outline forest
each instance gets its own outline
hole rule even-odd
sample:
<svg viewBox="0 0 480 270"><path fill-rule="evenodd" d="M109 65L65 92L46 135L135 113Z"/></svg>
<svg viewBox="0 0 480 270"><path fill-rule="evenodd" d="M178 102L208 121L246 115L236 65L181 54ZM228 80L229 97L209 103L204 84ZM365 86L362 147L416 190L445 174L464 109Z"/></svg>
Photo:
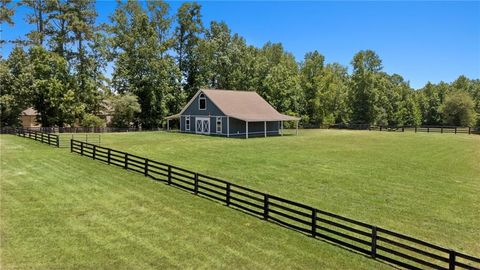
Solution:
<svg viewBox="0 0 480 270"><path fill-rule="evenodd" d="M416 125L440 125L473 126L480 125L480 79L460 76L453 82L428 83L420 89L412 89L408 80L397 74L389 74L383 71L381 56L371 50L362 50L353 55L349 66L328 62L319 51L307 52L303 59L297 59L279 43L268 42L261 47L251 46L239 33L233 33L225 22L213 21L207 26L202 20L201 5L194 2L183 4L173 12L167 2L157 1L140 2L134 1L118 1L114 12L107 23L98 23L94 0L63 1L59 0L23 0L19 2L1 0L0 23L10 26L7 31L15 31L14 14L20 5L30 11L24 19L35 29L19 40L1 40L2 48L7 43L16 44L8 56L0 59L0 86L1 126L19 126L19 114L26 108L32 107L40 113L38 121L44 126L71 126L75 124L91 127L104 125L103 120L98 115L106 111L113 115L112 125L118 127L136 126L147 129L163 126L166 116L177 113L200 88L243 90L256 91L280 112L301 117L301 126L314 128L324 125L349 123L393 126Z"/></svg>

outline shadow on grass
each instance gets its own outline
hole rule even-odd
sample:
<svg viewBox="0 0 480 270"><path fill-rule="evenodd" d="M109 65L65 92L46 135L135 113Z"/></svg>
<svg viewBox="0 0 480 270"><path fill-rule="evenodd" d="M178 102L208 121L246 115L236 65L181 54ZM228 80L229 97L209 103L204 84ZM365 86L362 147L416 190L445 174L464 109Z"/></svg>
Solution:
<svg viewBox="0 0 480 270"><path fill-rule="evenodd" d="M296 232L301 234L304 236L318 240L321 242L329 244L342 249L356 254L368 259L372 259L372 258L372 257L365 254L357 251L353 249L343 246L328 240L313 236L304 232L295 229L284 225L279 223L272 220L265 220L264 218L242 209L237 208L234 206L230 206L224 203L214 199L208 197L201 194L196 194L190 190L181 187L173 184L168 184L168 180L158 179L154 178L150 176L147 176L152 180L156 182L160 182L167 186L175 188L184 192L187 192L197 196L215 203L220 204L231 209L242 213L263 221L271 223L288 230ZM373 259L374 260L382 264L387 265L395 269L402 269L395 265L385 261L377 259Z"/></svg>

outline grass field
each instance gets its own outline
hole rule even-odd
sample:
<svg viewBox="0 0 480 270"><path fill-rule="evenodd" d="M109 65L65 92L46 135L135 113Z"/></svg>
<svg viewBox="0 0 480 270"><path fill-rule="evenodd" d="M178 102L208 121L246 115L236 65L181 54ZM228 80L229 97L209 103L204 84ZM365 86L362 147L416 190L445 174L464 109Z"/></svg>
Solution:
<svg viewBox="0 0 480 270"><path fill-rule="evenodd" d="M140 175L104 165L96 161L69 153L67 149L58 149L27 139L2 134L0 138L1 162L0 203L0 269L214 269L388 269L386 265L335 246L261 220L171 187L150 180ZM140 146L141 140L146 139L159 145L178 140L179 150L188 145L188 139L224 142L214 138L192 137L160 133L137 134L119 134L108 136L109 143L113 144L118 140L125 141L125 145L140 152L146 145ZM177 163L181 159L181 155L170 158ZM243 141L233 141L227 143L240 143Z"/></svg>
<svg viewBox="0 0 480 270"><path fill-rule="evenodd" d="M11 136L2 136L1 209L1 267L6 268L128 268L239 268L278 268L375 269L387 266L340 248L257 219L171 187L150 181L142 176L72 154L66 149L55 149L30 140ZM102 145L176 165L224 179L413 236L480 257L480 136L470 135L401 133L319 130L306 130L295 136L243 140L158 132L102 134Z"/></svg>
<svg viewBox="0 0 480 270"><path fill-rule="evenodd" d="M102 135L102 145L183 167L297 201L396 231L474 255L480 256L480 135L369 132L364 131L302 130L299 136L263 138L245 140L170 133L127 133Z"/></svg>

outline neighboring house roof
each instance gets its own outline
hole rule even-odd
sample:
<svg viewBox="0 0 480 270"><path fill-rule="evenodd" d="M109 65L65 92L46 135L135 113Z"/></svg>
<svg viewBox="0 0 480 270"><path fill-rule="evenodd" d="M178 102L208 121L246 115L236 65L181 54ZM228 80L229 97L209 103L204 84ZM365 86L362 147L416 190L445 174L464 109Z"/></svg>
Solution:
<svg viewBox="0 0 480 270"><path fill-rule="evenodd" d="M20 115L25 116L36 116L40 114L32 107L30 107L28 108L23 111L22 111Z"/></svg>
<svg viewBox="0 0 480 270"><path fill-rule="evenodd" d="M177 118L187 109L200 93L204 93L209 99L212 102L227 116L246 121L285 121L298 120L301 118L281 114L259 95L253 91L220 90L212 89L200 89L179 114L168 117L167 119Z"/></svg>

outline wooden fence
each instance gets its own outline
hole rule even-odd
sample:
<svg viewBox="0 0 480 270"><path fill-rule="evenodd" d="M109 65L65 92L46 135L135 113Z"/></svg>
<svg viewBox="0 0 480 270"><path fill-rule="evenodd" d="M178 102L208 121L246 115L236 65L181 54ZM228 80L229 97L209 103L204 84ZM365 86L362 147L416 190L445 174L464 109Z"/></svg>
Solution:
<svg viewBox="0 0 480 270"><path fill-rule="evenodd" d="M21 137L33 139L40 142L57 147L59 147L60 143L60 141L58 135L36 131L29 130L25 129L17 129L16 131L16 135Z"/></svg>
<svg viewBox="0 0 480 270"><path fill-rule="evenodd" d="M413 132L442 133L465 134L471 134L476 133L480 131L480 127L474 128L470 127L448 126L384 126L380 125L358 124L338 124L334 125L325 126L322 128L343 129L363 130L378 131L403 132Z"/></svg>
<svg viewBox="0 0 480 270"><path fill-rule="evenodd" d="M109 164L140 173L155 180L164 182L168 184L220 202L258 217L277 223L294 230L322 239L326 240L355 251L392 264L410 269L422 269L426 268L443 269L480 269L480 258L458 252L405 235L341 216L306 205L269 194L261 192L213 177L117 150L71 139L70 145L71 151Z"/></svg>
<svg viewBox="0 0 480 270"><path fill-rule="evenodd" d="M69 148L70 146L70 140L74 140L81 141L93 144L100 145L101 143L101 133L61 133L57 134L59 138L59 147L62 148Z"/></svg>

